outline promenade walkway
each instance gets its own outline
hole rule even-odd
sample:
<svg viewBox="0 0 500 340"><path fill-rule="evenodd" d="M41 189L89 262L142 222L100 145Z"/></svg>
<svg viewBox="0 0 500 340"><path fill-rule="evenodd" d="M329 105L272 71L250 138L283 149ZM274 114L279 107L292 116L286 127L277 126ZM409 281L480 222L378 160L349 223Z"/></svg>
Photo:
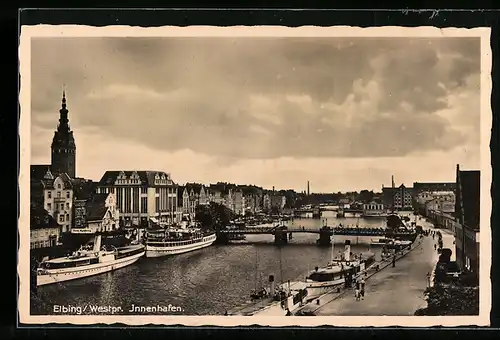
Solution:
<svg viewBox="0 0 500 340"><path fill-rule="evenodd" d="M413 249L397 261L395 267L390 265L369 277L366 281L365 296L364 300L356 301L353 289L344 290L340 293L329 293L321 296L319 305L314 301L302 308L302 312L311 312L315 315L333 315L350 316L357 315L378 316L382 315L397 316L413 315L417 309L425 306L424 293L427 286L427 273L432 271L434 266L434 250L432 237L424 237L421 242L417 241Z"/></svg>
<svg viewBox="0 0 500 340"><path fill-rule="evenodd" d="M433 273L439 256L434 247L437 242L437 237L427 236L419 242L418 238L414 245L414 249L398 260L395 267L390 265L374 274L366 280L365 297L360 301L355 300L353 289L343 290L339 293L328 293L319 298L319 305L315 300L303 307L300 311L316 315L363 316L378 316L382 315L393 316L412 316L417 309L425 307L426 303L424 295L428 282L427 273ZM451 261L455 261L455 254L454 235L448 230L437 229L429 222L420 219L417 224L422 225L424 229L439 230L443 237L443 247L452 249Z"/></svg>

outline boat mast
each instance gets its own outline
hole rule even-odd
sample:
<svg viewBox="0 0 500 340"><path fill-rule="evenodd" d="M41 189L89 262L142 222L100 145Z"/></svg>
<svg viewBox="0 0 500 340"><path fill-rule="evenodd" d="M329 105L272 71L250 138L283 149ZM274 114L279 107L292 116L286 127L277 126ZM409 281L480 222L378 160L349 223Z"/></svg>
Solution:
<svg viewBox="0 0 500 340"><path fill-rule="evenodd" d="M283 280L283 275L282 260L282 247L280 247L280 277L281 283L282 285L284 281Z"/></svg>
<svg viewBox="0 0 500 340"><path fill-rule="evenodd" d="M257 292L257 283L258 267L258 255L257 246L256 249L256 253L255 270L255 283L254 281L255 292Z"/></svg>
<svg viewBox="0 0 500 340"><path fill-rule="evenodd" d="M332 227L332 237L331 241L332 245L331 250L331 259L333 263L335 257L334 250L334 240L335 242L334 235L334 230Z"/></svg>

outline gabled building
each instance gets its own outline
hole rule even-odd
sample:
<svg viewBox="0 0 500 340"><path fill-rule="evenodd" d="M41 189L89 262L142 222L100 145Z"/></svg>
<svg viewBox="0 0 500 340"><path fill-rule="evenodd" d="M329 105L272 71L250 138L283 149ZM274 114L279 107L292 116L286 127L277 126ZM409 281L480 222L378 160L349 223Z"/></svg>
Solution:
<svg viewBox="0 0 500 340"><path fill-rule="evenodd" d="M116 204L117 208L120 212L120 222L123 227L140 226L144 227L150 224L148 222L172 224L181 220L182 212L178 210L178 186L171 178L169 174L159 171L138 171L122 170L120 171L107 171L100 180L97 187L97 193L112 193L116 195Z"/></svg>
<svg viewBox="0 0 500 340"><path fill-rule="evenodd" d="M461 268L474 273L479 277L480 251L480 171L476 170L462 171L457 164L456 171L456 199L455 212L456 216L455 235L456 255L457 261Z"/></svg>
<svg viewBox="0 0 500 340"><path fill-rule="evenodd" d="M219 186L212 184L207 188L208 201L211 202L213 202L219 204L223 204L223 188L222 190Z"/></svg>
<svg viewBox="0 0 500 340"><path fill-rule="evenodd" d="M411 187L406 187L403 183L399 187L395 187L394 176L392 176L392 183L391 187L386 187L382 186L382 196L383 202L387 209L396 211L401 210L411 210L413 207L413 191Z"/></svg>
<svg viewBox="0 0 500 340"><path fill-rule="evenodd" d="M86 228L90 229L94 232L105 232L117 230L119 227L119 211L116 206L116 196L112 193L103 193L99 194L95 194L87 201L86 208Z"/></svg>
<svg viewBox="0 0 500 340"><path fill-rule="evenodd" d="M73 186L71 178L65 172L56 176L52 174L50 168L47 168L45 173L42 178L39 178L40 174L40 166L32 166L30 183L31 191L31 202L42 207L54 218L61 227L63 232L67 232L71 231L73 207Z"/></svg>

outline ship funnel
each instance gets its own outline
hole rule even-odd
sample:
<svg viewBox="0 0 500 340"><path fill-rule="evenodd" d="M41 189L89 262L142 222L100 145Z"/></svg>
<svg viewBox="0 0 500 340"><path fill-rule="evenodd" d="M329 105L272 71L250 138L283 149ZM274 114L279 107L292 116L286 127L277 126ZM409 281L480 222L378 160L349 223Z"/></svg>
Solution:
<svg viewBox="0 0 500 340"><path fill-rule="evenodd" d="M101 235L96 235L94 241L93 251L95 252L99 252L101 247Z"/></svg>
<svg viewBox="0 0 500 340"><path fill-rule="evenodd" d="M275 284L274 275L269 275L270 290L269 294L270 293L271 295L274 294L275 290Z"/></svg>
<svg viewBox="0 0 500 340"><path fill-rule="evenodd" d="M350 245L350 240L346 240L345 242L345 246L344 255L346 261L350 261L351 250Z"/></svg>

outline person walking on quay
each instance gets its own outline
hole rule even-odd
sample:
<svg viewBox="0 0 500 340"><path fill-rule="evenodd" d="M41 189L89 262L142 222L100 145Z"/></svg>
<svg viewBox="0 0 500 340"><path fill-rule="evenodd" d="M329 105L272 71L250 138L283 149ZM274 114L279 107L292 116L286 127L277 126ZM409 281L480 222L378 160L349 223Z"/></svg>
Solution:
<svg viewBox="0 0 500 340"><path fill-rule="evenodd" d="M360 283L360 291L361 299L364 299L365 291L365 282L364 278L361 278Z"/></svg>
<svg viewBox="0 0 500 340"><path fill-rule="evenodd" d="M392 267L395 267L396 257L395 255L392 260Z"/></svg>
<svg viewBox="0 0 500 340"><path fill-rule="evenodd" d="M436 250L437 249L437 245L435 243L434 245L434 249Z"/></svg>
<svg viewBox="0 0 500 340"><path fill-rule="evenodd" d="M359 301L360 299L360 282L358 281L356 281L355 291L355 295L356 301Z"/></svg>

